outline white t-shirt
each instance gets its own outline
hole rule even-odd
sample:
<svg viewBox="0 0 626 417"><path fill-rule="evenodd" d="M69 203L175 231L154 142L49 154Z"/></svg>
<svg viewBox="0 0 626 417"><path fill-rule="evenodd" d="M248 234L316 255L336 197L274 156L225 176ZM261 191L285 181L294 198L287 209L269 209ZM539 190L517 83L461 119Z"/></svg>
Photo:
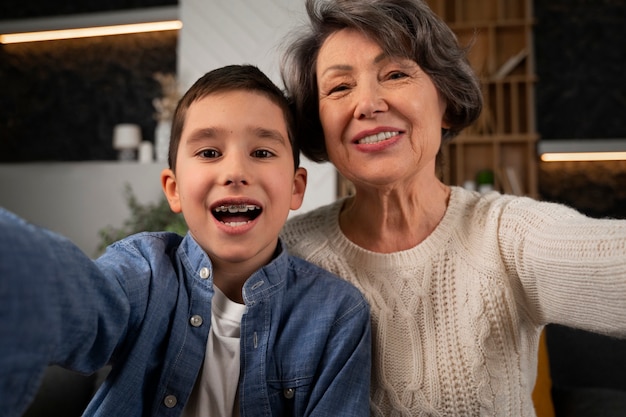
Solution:
<svg viewBox="0 0 626 417"><path fill-rule="evenodd" d="M183 411L182 417L219 417L226 416L239 417L238 397L237 392L240 367L240 326L241 318L246 309L245 305L237 303L227 298L223 292L214 286L215 293L212 300L211 328L209 332L204 363L189 400Z"/></svg>

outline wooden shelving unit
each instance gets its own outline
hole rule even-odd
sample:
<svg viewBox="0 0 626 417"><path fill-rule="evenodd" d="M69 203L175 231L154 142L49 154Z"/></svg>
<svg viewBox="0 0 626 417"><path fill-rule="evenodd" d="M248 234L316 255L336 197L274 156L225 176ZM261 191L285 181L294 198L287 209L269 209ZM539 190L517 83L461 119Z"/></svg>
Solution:
<svg viewBox="0 0 626 417"><path fill-rule="evenodd" d="M494 173L496 189L508 193L537 196L537 174L536 143L538 136L536 130L534 89L535 77L532 32L533 22L532 0L428 0L430 7L445 20L457 35L461 45L472 45L468 56L471 64L481 79L484 99L484 108L479 120L442 149L443 163L441 170L442 179L448 184L462 185L469 181L475 181L478 171L489 170Z"/></svg>

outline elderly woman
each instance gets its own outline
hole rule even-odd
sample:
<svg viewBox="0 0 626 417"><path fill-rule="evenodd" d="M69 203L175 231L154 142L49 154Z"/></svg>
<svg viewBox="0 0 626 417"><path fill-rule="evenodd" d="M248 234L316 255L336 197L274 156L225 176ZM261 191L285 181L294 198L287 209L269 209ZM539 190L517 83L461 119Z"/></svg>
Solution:
<svg viewBox="0 0 626 417"><path fill-rule="evenodd" d="M436 175L436 159L442 144L478 118L482 105L479 85L452 31L420 0L306 0L310 24L287 45L282 68L285 85L295 104L303 153L315 161L330 161L355 187L355 195L292 219L281 234L292 252L334 272L358 286L371 303L374 349L371 406L373 416L535 416L531 395L536 376L538 342L541 329L550 322L622 337L626 336L626 221L590 219L565 206L491 192L484 195L443 184Z"/></svg>

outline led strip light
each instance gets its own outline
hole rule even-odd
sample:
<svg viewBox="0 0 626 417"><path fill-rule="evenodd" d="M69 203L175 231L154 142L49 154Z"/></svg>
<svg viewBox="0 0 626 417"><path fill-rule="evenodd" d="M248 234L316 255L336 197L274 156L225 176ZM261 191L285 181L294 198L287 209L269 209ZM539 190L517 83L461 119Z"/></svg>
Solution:
<svg viewBox="0 0 626 417"><path fill-rule="evenodd" d="M626 160L626 139L573 139L569 140L543 140L538 143L538 151L541 160L545 162L568 161L597 161L620 160Z"/></svg>
<svg viewBox="0 0 626 417"><path fill-rule="evenodd" d="M138 33L158 31L180 30L183 26L178 17L178 6L165 7L113 12L103 12L79 15L58 17L32 19L20 21L0 21L0 43L4 44L88 37Z"/></svg>

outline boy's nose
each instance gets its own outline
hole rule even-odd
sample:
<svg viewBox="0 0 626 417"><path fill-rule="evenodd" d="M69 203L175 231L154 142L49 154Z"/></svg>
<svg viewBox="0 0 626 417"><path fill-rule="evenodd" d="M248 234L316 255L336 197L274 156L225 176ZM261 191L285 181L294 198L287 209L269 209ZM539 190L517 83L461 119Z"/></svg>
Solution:
<svg viewBox="0 0 626 417"><path fill-rule="evenodd" d="M226 185L236 185L234 184L246 185L249 183L248 182L245 178L237 176L230 176L233 178L227 178L225 184Z"/></svg>
<svg viewBox="0 0 626 417"><path fill-rule="evenodd" d="M250 180L249 175L245 159L237 157L231 157L228 161L223 177L225 185L248 185Z"/></svg>

